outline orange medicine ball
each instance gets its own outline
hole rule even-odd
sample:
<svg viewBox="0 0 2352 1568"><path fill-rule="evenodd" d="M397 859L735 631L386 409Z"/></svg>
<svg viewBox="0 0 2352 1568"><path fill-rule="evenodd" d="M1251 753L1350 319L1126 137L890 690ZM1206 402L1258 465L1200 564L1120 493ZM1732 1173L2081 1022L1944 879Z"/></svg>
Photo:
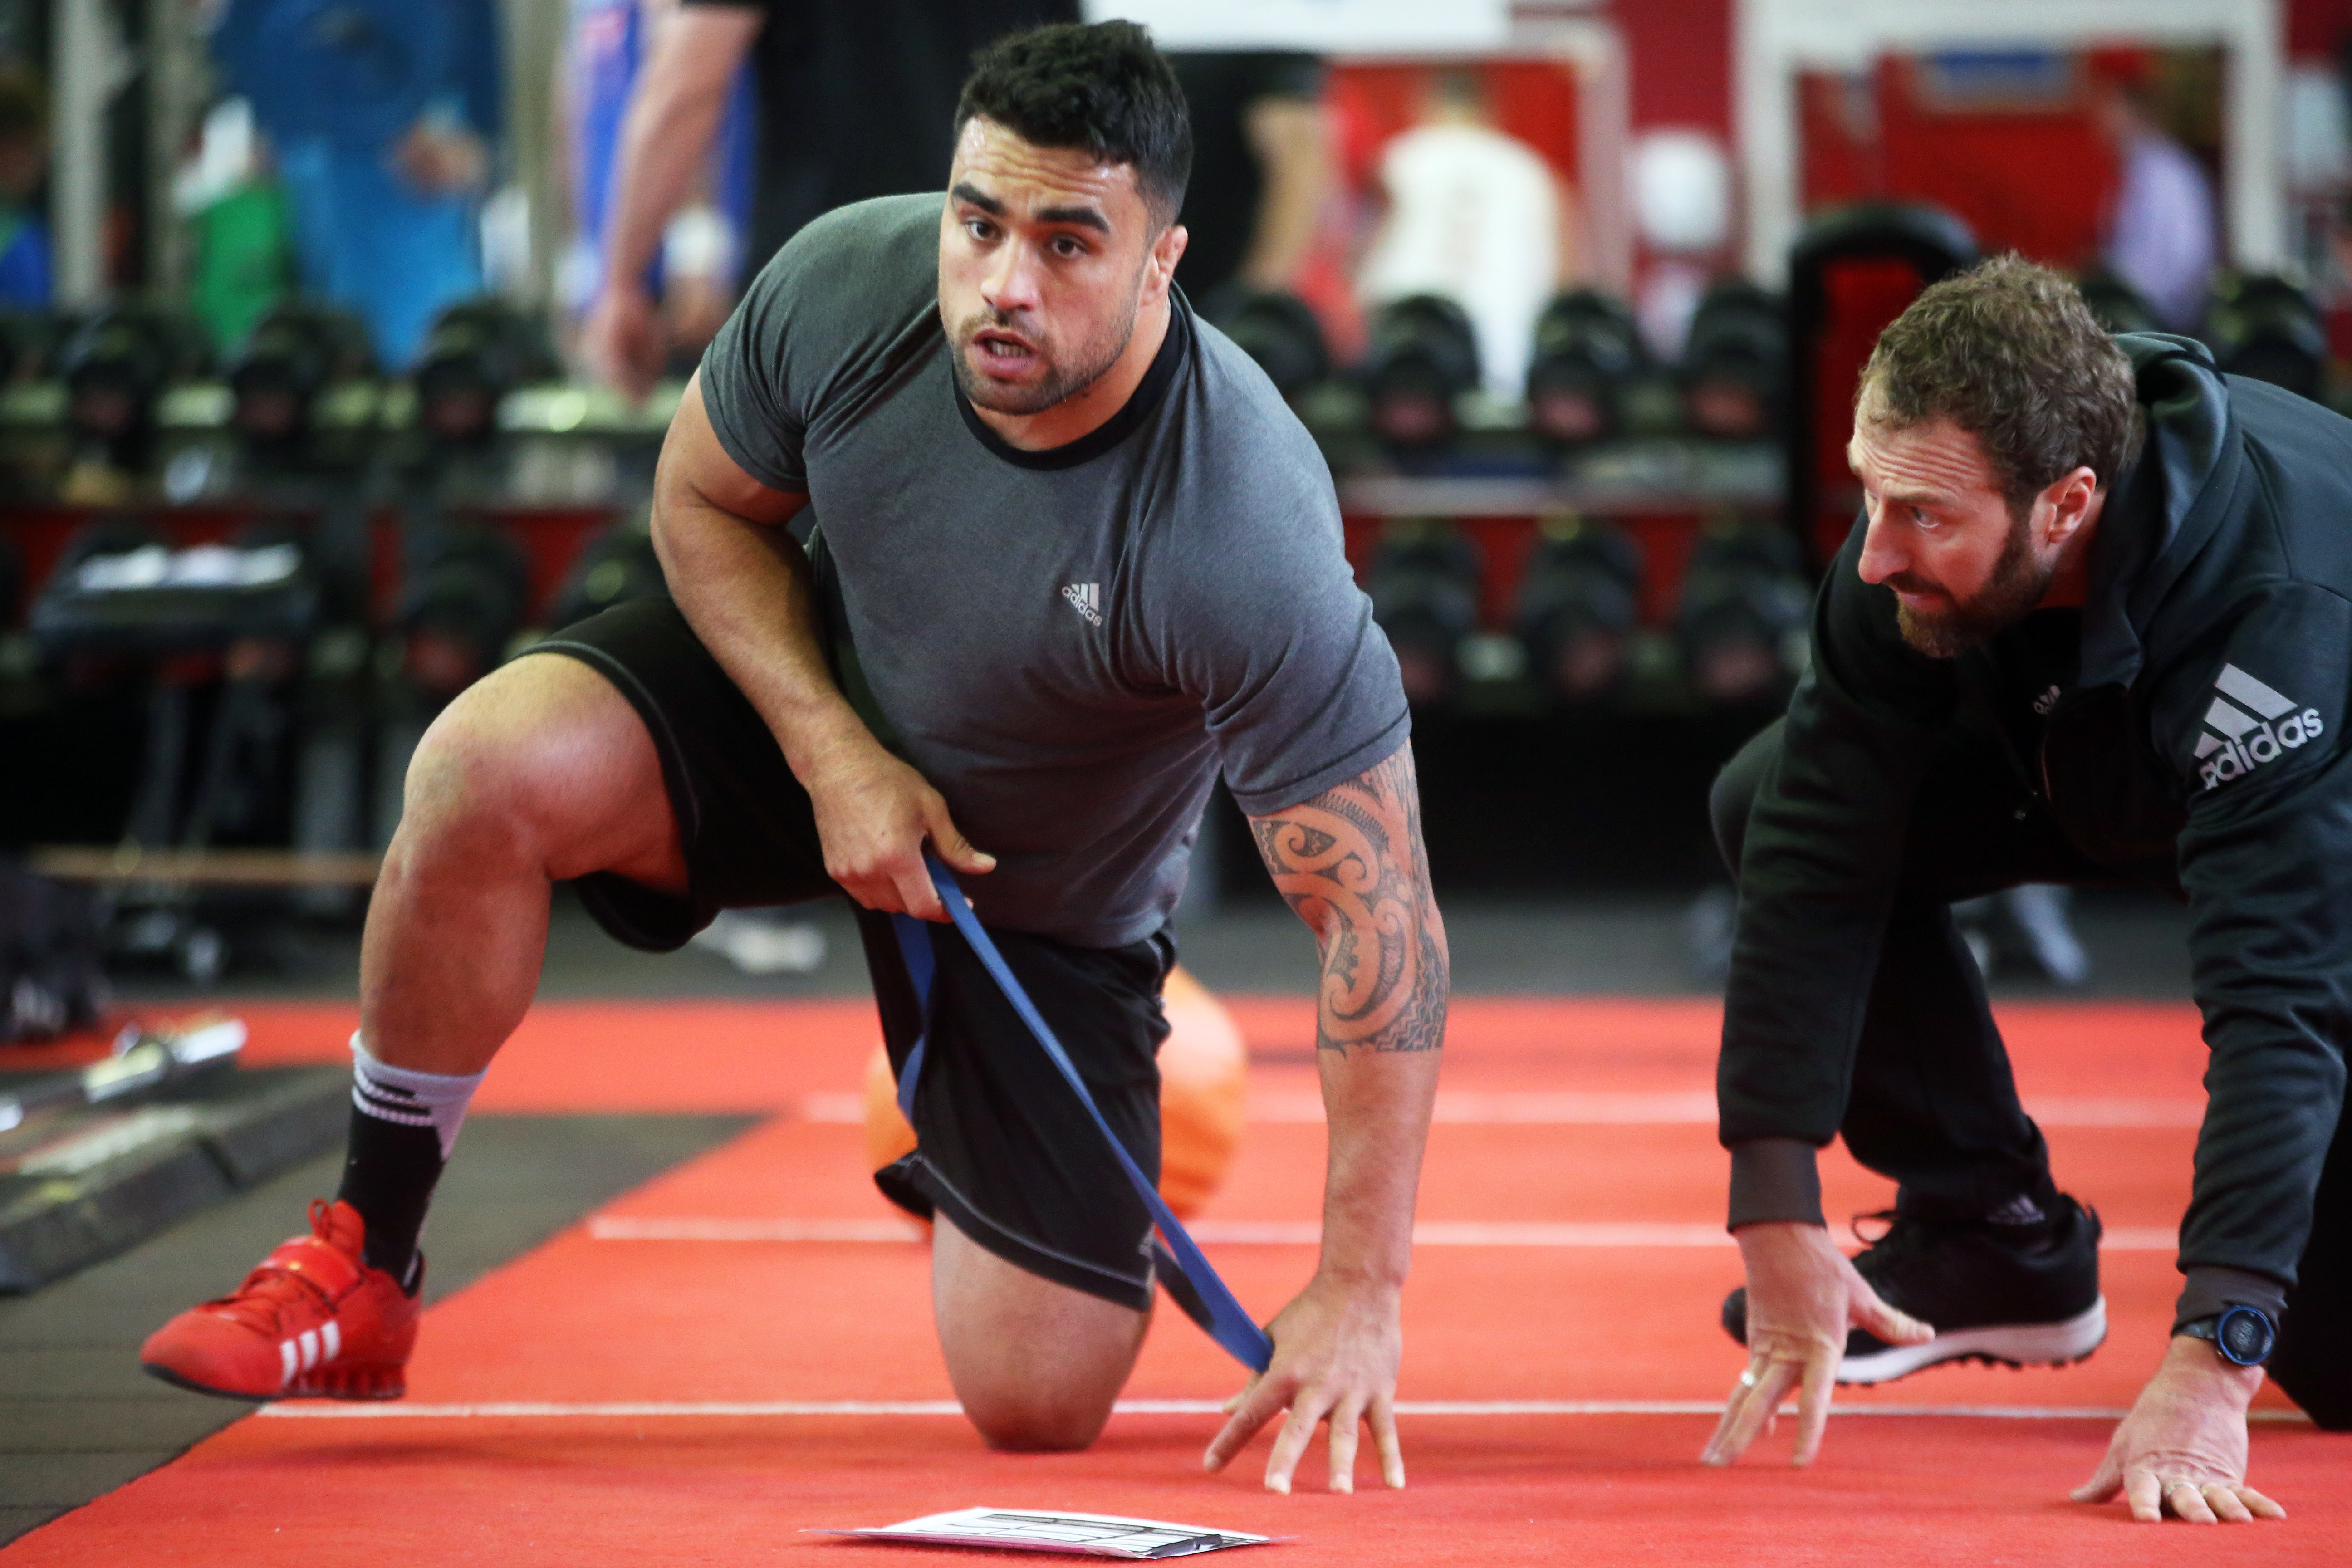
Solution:
<svg viewBox="0 0 2352 1568"><path fill-rule="evenodd" d="M1162 1002L1171 1032L1157 1056L1161 1078L1162 1156L1160 1187L1162 1197L1181 1218L1195 1215L1223 1182L1241 1138L1245 1089L1245 1053L1240 1031L1222 1003L1181 966L1168 974ZM886 1052L878 1047L868 1062L864 1087L866 1151L870 1169L880 1170L916 1148L917 1138L897 1108L895 1085Z"/></svg>

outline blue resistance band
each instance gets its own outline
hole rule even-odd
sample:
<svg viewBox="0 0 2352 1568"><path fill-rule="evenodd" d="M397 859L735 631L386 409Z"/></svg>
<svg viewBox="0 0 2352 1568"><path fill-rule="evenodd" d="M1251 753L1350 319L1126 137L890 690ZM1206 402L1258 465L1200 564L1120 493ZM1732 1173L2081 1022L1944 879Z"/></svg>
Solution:
<svg viewBox="0 0 2352 1568"><path fill-rule="evenodd" d="M1150 1213L1161 1239L1155 1250L1158 1276L1178 1303L1221 1346L1252 1371L1264 1373L1272 1359L1273 1342L1236 1300L1106 1121L1066 1053L1003 958L948 868L926 850L925 864L950 919L1092 1119ZM905 914L893 914L892 921L924 1018L924 1030L908 1054L897 1083L899 1109L912 1126L915 1091L928 1043L930 994L935 967L929 923Z"/></svg>

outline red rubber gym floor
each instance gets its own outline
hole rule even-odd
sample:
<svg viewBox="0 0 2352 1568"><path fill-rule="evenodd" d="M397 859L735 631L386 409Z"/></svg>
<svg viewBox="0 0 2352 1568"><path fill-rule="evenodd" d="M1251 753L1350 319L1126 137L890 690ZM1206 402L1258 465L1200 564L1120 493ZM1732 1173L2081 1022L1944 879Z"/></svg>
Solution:
<svg viewBox="0 0 2352 1568"><path fill-rule="evenodd" d="M1738 1258L1719 1226L1725 1160L1714 1142L1711 1079L1717 1010L1704 1002L1460 1001L1423 1183L1402 1388L1410 1489L1326 1494L1318 1444L1288 1499L1260 1490L1265 1438L1223 1477L1197 1468L1238 1373L1179 1313L1161 1311L1121 1410L1094 1450L1068 1458L992 1456L956 1415L929 1325L924 1251L894 1223L862 1170L856 1089L877 1031L866 1003L548 1005L532 1013L477 1100L481 1111L760 1111L768 1119L734 1142L655 1182L444 1302L427 1316L406 1401L384 1406L290 1403L235 1425L172 1464L0 1551L0 1563L382 1564L798 1563L848 1568L950 1558L810 1533L980 1503L1135 1514L1282 1536L1275 1560L1297 1563L2352 1563L2352 1436L2320 1435L2266 1391L2253 1432L2252 1479L2290 1509L2282 1524L2134 1527L2122 1510L2066 1502L2158 1354L2177 1279L2170 1257L2200 1101L2198 1018L2187 1005L2012 1005L2002 1012L2026 1096L2049 1132L2061 1183L2102 1211L2110 1342L2070 1370L1937 1369L1878 1391L1842 1391L1823 1457L1804 1473L1786 1467L1787 1429L1725 1473L1695 1461L1742 1356L1715 1322ZM1199 1229L1244 1303L1269 1315L1309 1273L1322 1152L1307 1002L1233 1002L1252 1049L1251 1123L1237 1163ZM256 1060L337 1059L352 1022L345 1009L250 1007ZM1832 1152L1824 1173L1832 1215L1881 1207L1886 1185ZM251 1259L222 1258L224 1287Z"/></svg>

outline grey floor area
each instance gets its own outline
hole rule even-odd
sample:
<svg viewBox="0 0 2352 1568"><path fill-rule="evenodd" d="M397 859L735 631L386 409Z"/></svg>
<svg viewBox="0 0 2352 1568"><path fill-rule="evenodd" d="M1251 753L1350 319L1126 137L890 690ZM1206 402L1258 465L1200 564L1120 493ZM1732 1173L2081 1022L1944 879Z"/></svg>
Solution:
<svg viewBox="0 0 2352 1568"><path fill-rule="evenodd" d="M1468 898L1444 900L1456 994L1580 994L1694 996L1717 993L1720 984L1695 964L1690 930L1695 889L1687 893L1633 893L1546 900ZM630 950L606 938L568 893L558 892L540 994L549 998L864 995L867 986L856 925L843 901L805 906L788 914L823 936L823 962L805 973L750 974L703 945L660 956ZM1184 963L1213 990L1253 994L1312 993L1315 980L1315 948L1303 925L1268 892L1231 898L1213 914L1180 916L1174 927ZM2074 920L2093 967L2081 995L2158 998L2188 995L2187 911L2159 895L2097 890L2077 894ZM351 996L357 986L357 936L311 933L299 940L292 963L233 972L219 989L244 996ZM165 973L119 975L118 994L130 1002L184 1002L206 994ZM2046 982L2003 968L1993 976L1996 994L2057 994Z"/></svg>
<svg viewBox="0 0 2352 1568"><path fill-rule="evenodd" d="M308 1199L334 1191L341 1153L310 1162L106 1261L23 1298L0 1298L0 1542L12 1539L155 1468L246 1413L247 1405L171 1389L142 1373L135 1354L144 1337L174 1312L234 1287L241 1274L289 1234L301 1229ZM463 1154L446 1177L427 1235L429 1300L448 1294L542 1240L608 1199L732 1136L748 1123L733 1117L481 1117L468 1121Z"/></svg>

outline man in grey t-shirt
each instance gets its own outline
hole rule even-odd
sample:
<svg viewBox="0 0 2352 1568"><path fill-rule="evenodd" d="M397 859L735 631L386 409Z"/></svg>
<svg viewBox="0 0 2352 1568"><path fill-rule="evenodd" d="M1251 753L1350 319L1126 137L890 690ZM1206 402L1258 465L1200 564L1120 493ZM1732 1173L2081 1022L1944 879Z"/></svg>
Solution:
<svg viewBox="0 0 2352 1568"><path fill-rule="evenodd" d="M1370 1424L1389 1485L1403 1484L1393 1418L1400 1294L1447 994L1445 935L1427 883L1398 671L1344 561L1333 490L1315 448L1256 368L1172 293L1190 135L1174 76L1139 27L1115 23L1023 34L984 53L965 92L948 195L866 202L814 223L772 260L713 347L670 428L656 483L653 530L674 592L572 626L462 696L425 737L367 931L352 1151L341 1197L231 1297L175 1318L142 1352L158 1376L238 1396L397 1394L415 1323L415 1236L473 1084L530 1000L552 879L571 879L607 930L643 948L676 948L719 910L846 892L856 900L894 1068L924 1040L912 1110L919 1148L876 1177L893 1200L934 1218L934 1303L948 1368L965 1409L993 1446L1063 1449L1092 1441L1133 1363L1151 1300L1150 1221L1093 1126L957 932L938 931L925 1004L886 917L944 915L920 860L926 843L969 880L975 909L1138 1163L1154 1167L1165 934L1203 801L1222 768L1277 885L1318 939L1320 1057L1331 1150L1321 1267L1270 1326L1275 1352L1207 1453L1216 1468L1286 1408L1265 1481L1284 1491L1318 1425L1328 1422L1332 1486L1349 1489L1360 1423ZM782 525L806 510L817 526L807 555Z"/></svg>

